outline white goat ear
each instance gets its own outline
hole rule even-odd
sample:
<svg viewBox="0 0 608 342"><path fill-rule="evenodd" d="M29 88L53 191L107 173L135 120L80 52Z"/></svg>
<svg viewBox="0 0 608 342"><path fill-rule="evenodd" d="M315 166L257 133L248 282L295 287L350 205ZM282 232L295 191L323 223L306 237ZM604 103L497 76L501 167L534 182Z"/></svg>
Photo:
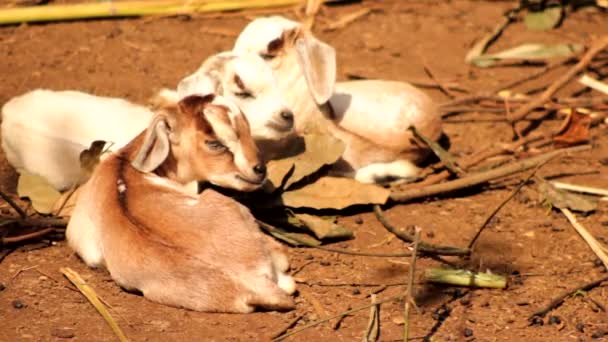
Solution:
<svg viewBox="0 0 608 342"><path fill-rule="evenodd" d="M203 96L217 92L219 80L206 73L201 72L197 72L179 81L177 88L177 94L179 99L182 99L190 95L201 95Z"/></svg>
<svg viewBox="0 0 608 342"><path fill-rule="evenodd" d="M336 79L336 56L334 48L308 35L304 37L296 40L295 47L298 57L298 61L303 72L309 88L317 104L323 104L327 102L333 93L333 89Z"/></svg>
<svg viewBox="0 0 608 342"><path fill-rule="evenodd" d="M165 161L169 154L170 150L169 134L170 134L168 125L164 116L158 115L152 119L152 121L146 131L144 141L131 164L133 167L142 172L151 172L160 166Z"/></svg>

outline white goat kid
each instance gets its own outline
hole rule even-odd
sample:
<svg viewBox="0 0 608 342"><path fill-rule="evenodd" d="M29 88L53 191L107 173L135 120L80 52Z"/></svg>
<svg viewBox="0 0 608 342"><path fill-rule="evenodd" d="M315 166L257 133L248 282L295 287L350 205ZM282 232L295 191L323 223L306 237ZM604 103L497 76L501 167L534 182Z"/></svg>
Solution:
<svg viewBox="0 0 608 342"><path fill-rule="evenodd" d="M95 96L74 91L35 90L9 100L2 108L2 146L9 162L13 166L44 177L58 190L65 190L86 180L81 177L79 154L95 140L113 142L112 151L122 147L146 127L154 113L149 109L121 99ZM204 95L214 93L222 95L239 106L251 122L254 138L264 142L283 139L293 133L293 118L290 111L282 102L270 69L259 56L252 54L236 55L232 53L222 53L210 57L194 75L199 81L200 88L192 90ZM179 97L175 91L163 91L160 96L160 101L178 101Z"/></svg>
<svg viewBox="0 0 608 342"><path fill-rule="evenodd" d="M209 95L205 97L190 96L159 111L146 130L121 149L111 154L97 166L88 182L84 185L66 232L69 244L90 267L105 266L118 284L127 289L140 291L150 300L169 305L208 312L251 312L257 307L282 310L294 307L291 295L295 290L295 282L286 272L289 265L282 246L261 232L249 210L237 202L212 190L206 190L198 196L185 193L181 184L193 181L219 182L225 187L245 191L257 189L265 177L264 167L257 155L257 148L250 134L246 118L226 100Z"/></svg>
<svg viewBox="0 0 608 342"><path fill-rule="evenodd" d="M296 131L300 133L329 127L329 131L345 142L347 146L340 166L346 166L348 174L360 181L369 183L391 178L411 179L416 177L419 170L415 165L429 153L428 148L416 139L410 129L414 127L425 136L435 140L439 139L442 133L441 120L435 105L427 95L407 83L375 80L344 82L335 84L336 72L335 50L330 46L318 40L298 23L282 17L275 16L255 20L248 24L237 39L233 51L237 53L256 53L263 57L272 68L285 100L295 114Z"/></svg>

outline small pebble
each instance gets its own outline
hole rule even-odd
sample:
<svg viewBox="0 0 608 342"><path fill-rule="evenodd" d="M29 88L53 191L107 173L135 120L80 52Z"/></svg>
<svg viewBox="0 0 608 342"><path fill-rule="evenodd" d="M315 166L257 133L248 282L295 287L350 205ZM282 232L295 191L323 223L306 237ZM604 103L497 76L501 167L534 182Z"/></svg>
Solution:
<svg viewBox="0 0 608 342"><path fill-rule="evenodd" d="M55 337L69 339L75 337L75 334L74 329L67 327L63 327L59 328L53 328L51 331L51 335Z"/></svg>
<svg viewBox="0 0 608 342"><path fill-rule="evenodd" d="M434 238L435 236L434 232L432 231L427 231L426 234L427 237L430 238Z"/></svg>
<svg viewBox="0 0 608 342"><path fill-rule="evenodd" d="M584 331L585 325L582 323L577 323L576 325L576 329L580 332L584 333Z"/></svg>
<svg viewBox="0 0 608 342"><path fill-rule="evenodd" d="M538 316L534 316L531 321L530 324L532 326L543 326L544 324L544 322L542 318Z"/></svg>
<svg viewBox="0 0 608 342"><path fill-rule="evenodd" d="M594 262L594 266L598 267L602 267L603 265L603 263L601 259L596 259Z"/></svg>
<svg viewBox="0 0 608 342"><path fill-rule="evenodd" d="M26 305L20 300L18 299L12 301L12 306L16 309L20 309L25 308Z"/></svg>
<svg viewBox="0 0 608 342"><path fill-rule="evenodd" d="M355 220L355 223L359 225L363 224L364 222L362 218L361 217L357 217Z"/></svg>
<svg viewBox="0 0 608 342"><path fill-rule="evenodd" d="M469 295L464 297L460 299L460 304L466 306L470 304L471 302Z"/></svg>
<svg viewBox="0 0 608 342"><path fill-rule="evenodd" d="M362 293L361 292L358 288L354 288L351 293L354 295L358 295Z"/></svg>
<svg viewBox="0 0 608 342"><path fill-rule="evenodd" d="M463 332L463 334L465 337L469 337L473 336L473 330L469 328L465 328Z"/></svg>
<svg viewBox="0 0 608 342"><path fill-rule="evenodd" d="M0 291L2 291L6 289L6 286L2 283L0 283Z"/></svg>
<svg viewBox="0 0 608 342"><path fill-rule="evenodd" d="M551 231L556 232L560 232L564 231L564 229L560 227L553 226L551 229Z"/></svg>
<svg viewBox="0 0 608 342"><path fill-rule="evenodd" d="M594 339L598 339L603 337L607 334L604 331L600 330L599 330L595 332L590 336Z"/></svg>
<svg viewBox="0 0 608 342"><path fill-rule="evenodd" d="M601 225L607 227L608 227L608 221L605 221L601 222Z"/></svg>
<svg viewBox="0 0 608 342"><path fill-rule="evenodd" d="M329 266L332 264L328 261L324 260L322 261L320 261L320 265L323 266Z"/></svg>
<svg viewBox="0 0 608 342"><path fill-rule="evenodd" d="M553 315L549 317L549 321L547 322L551 325L552 324L559 324L561 323L561 319L557 316L553 316Z"/></svg>

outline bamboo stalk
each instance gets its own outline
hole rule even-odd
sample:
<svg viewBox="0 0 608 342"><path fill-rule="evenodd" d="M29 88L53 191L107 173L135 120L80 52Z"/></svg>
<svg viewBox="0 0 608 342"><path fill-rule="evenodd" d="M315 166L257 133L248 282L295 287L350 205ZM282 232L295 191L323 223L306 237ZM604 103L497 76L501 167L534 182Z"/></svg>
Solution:
<svg viewBox="0 0 608 342"><path fill-rule="evenodd" d="M299 4L300 0L195 0L188 1L179 0L163 0L161 1L143 1L109 2L90 3L70 5L47 5L4 9L0 10L0 25L7 24L14 24L26 22L42 22L68 20L96 18L123 17L132 17L150 15L167 15L197 13L220 11L230 11L246 9L277 7Z"/></svg>

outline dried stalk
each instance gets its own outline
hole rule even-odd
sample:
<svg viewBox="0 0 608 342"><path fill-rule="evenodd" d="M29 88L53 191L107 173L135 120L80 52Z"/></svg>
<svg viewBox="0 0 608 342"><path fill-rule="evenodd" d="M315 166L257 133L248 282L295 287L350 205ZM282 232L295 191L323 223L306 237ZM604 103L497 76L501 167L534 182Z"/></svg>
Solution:
<svg viewBox="0 0 608 342"><path fill-rule="evenodd" d="M467 188L489 181L533 168L540 164L561 154L579 152L585 150L590 149L590 145L584 145L563 149L557 150L502 166L483 172L476 173L456 180L438 184L434 184L426 187L409 189L398 191L393 191L390 198L397 202L405 202L411 200L450 192L456 190Z"/></svg>
<svg viewBox="0 0 608 342"><path fill-rule="evenodd" d="M409 338L409 333L410 323L409 325L410 308L411 304L414 300L414 285L416 262L416 258L419 244L420 240L420 234L421 230L416 227L414 239L413 253L411 259L409 270L408 284L407 289L407 296L405 300L404 309L404 322L403 341L408 342Z"/></svg>
<svg viewBox="0 0 608 342"><path fill-rule="evenodd" d="M575 76L587 67L594 57L601 51L608 47L608 36L603 36L603 37L594 42L594 43L576 65L575 65L553 83L540 95L525 105L521 107L510 116L509 121L514 122L524 119L533 109L542 105L546 102L549 101L552 96Z"/></svg>
<svg viewBox="0 0 608 342"><path fill-rule="evenodd" d="M425 280L430 282L454 285L463 286L468 286L490 288L497 288L501 289L506 287L507 281L506 277L500 275L485 273L475 273L465 270L439 269L436 268L426 269L425 276Z"/></svg>
<svg viewBox="0 0 608 342"><path fill-rule="evenodd" d="M552 310L560 306L566 298L574 294L579 291L588 291L595 287L599 286L603 282L608 280L608 275L601 278L564 292L554 299L547 305L531 314L527 319L531 320L535 317L542 317Z"/></svg>
<svg viewBox="0 0 608 342"><path fill-rule="evenodd" d="M60 268L60 270L78 289L89 301L102 316L110 326L113 331L117 337L121 342L128 342L128 340L120 328L102 303L92 287L91 287L82 279L78 273L69 268Z"/></svg>
<svg viewBox="0 0 608 342"><path fill-rule="evenodd" d="M578 185L561 182L554 181L550 183L557 188L575 192L584 193L595 195L604 196L608 196L608 190L604 189Z"/></svg>
<svg viewBox="0 0 608 342"><path fill-rule="evenodd" d="M47 228L34 232L17 236L9 237L4 237L0 238L0 246L3 245L17 243L32 239L39 238L51 233L62 233L66 231L64 229L56 228Z"/></svg>
<svg viewBox="0 0 608 342"><path fill-rule="evenodd" d="M449 246L439 246L420 241L418 247L418 251L424 253L447 256L464 256L470 254L470 249L466 248L461 248ZM375 215L378 220L388 231L392 233L404 242L411 243L415 242L415 237L410 235L401 229L397 228L388 221L379 205L374 205L373 209Z"/></svg>
<svg viewBox="0 0 608 342"><path fill-rule="evenodd" d="M11 199L8 195L1 191L0 192L0 197L8 203L19 215L22 219L28 218L27 217L27 215L25 211Z"/></svg>
<svg viewBox="0 0 608 342"><path fill-rule="evenodd" d="M588 231L584 226L577 221L575 216L569 209L565 208L559 208L569 221L573 227L578 233L585 241L596 255L603 263L608 271L608 256L606 253L606 247L602 246Z"/></svg>

